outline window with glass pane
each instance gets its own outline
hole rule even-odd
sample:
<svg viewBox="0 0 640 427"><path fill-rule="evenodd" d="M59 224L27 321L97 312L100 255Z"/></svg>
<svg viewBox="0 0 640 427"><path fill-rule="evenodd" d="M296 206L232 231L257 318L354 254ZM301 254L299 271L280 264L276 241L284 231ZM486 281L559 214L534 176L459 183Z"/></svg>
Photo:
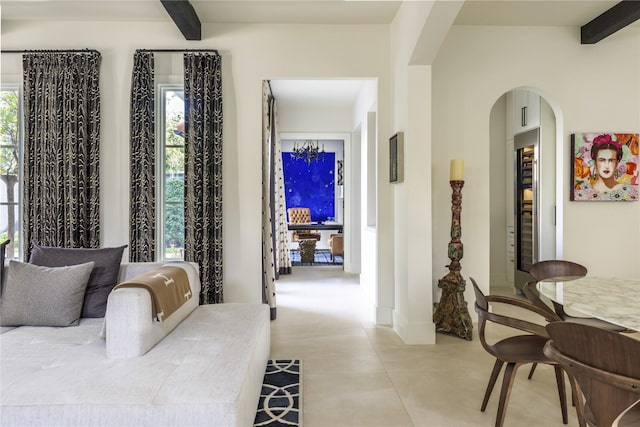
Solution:
<svg viewBox="0 0 640 427"><path fill-rule="evenodd" d="M3 87L0 92L0 242L11 240L6 252L8 258L20 258L20 233L21 229L20 208L22 202L21 189L21 138L20 125L21 99L18 87Z"/></svg>
<svg viewBox="0 0 640 427"><path fill-rule="evenodd" d="M161 89L163 104L163 122L162 126L163 134L162 166L163 170L161 175L163 179L162 188L162 216L161 221L163 233L161 237L163 250L162 259L182 259L184 251L184 116L184 92L182 87L164 87Z"/></svg>

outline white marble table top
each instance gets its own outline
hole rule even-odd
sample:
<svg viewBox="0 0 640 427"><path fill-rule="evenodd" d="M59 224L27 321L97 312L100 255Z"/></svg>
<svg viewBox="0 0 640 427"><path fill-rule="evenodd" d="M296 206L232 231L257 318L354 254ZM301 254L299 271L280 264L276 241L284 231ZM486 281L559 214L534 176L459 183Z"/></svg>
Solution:
<svg viewBox="0 0 640 427"><path fill-rule="evenodd" d="M587 276L580 278L557 278L538 282L537 287L541 294L571 309L591 317L595 317L633 330L640 331L640 280L631 280Z"/></svg>

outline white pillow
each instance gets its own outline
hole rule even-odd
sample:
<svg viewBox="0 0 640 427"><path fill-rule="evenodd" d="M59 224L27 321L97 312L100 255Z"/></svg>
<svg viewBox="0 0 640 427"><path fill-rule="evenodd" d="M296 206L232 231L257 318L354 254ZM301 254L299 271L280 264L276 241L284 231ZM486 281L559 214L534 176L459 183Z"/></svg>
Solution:
<svg viewBox="0 0 640 427"><path fill-rule="evenodd" d="M0 326L73 326L78 325L83 303L85 292L89 278L94 266L94 262L62 267L46 267L10 260L7 281L4 288L0 308Z"/></svg>

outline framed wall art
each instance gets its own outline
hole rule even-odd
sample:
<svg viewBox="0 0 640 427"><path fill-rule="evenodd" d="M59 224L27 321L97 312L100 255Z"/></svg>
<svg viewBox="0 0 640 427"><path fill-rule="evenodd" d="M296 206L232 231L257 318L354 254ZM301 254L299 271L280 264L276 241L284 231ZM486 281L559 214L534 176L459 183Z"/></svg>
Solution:
<svg viewBox="0 0 640 427"><path fill-rule="evenodd" d="M395 183L402 182L403 178L403 132L398 132L390 138L390 161L389 168L390 182Z"/></svg>
<svg viewBox="0 0 640 427"><path fill-rule="evenodd" d="M575 133L571 135L572 160L571 165L571 185L570 200L575 201L638 201L638 193L639 133L617 133L595 132L593 133Z"/></svg>
<svg viewBox="0 0 640 427"><path fill-rule="evenodd" d="M293 152L282 152L283 170L285 190L285 200L287 208L296 207L310 207L311 221L322 222L335 217L335 152L325 152L322 161L309 162L304 158L300 158Z"/></svg>

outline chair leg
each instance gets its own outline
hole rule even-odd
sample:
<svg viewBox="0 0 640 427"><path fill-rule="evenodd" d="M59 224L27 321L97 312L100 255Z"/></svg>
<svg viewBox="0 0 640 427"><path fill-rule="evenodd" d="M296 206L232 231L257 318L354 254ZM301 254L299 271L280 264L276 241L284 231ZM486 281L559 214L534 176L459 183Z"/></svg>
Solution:
<svg viewBox="0 0 640 427"><path fill-rule="evenodd" d="M495 427L502 427L503 425L506 413L506 408L509 400L512 387L519 364L513 363L508 363L505 369L497 415L496 420Z"/></svg>
<svg viewBox="0 0 640 427"><path fill-rule="evenodd" d="M481 411L484 412L493 389L504 362L498 359L496 359L489 381L481 407Z"/></svg>
<svg viewBox="0 0 640 427"><path fill-rule="evenodd" d="M556 365L554 367L559 396L561 407L563 423L566 424L568 423L566 396L564 377L564 372L560 366Z"/></svg>
<svg viewBox="0 0 640 427"><path fill-rule="evenodd" d="M528 377L528 378L530 381L534 373L537 366L537 363L533 363L530 371Z"/></svg>

